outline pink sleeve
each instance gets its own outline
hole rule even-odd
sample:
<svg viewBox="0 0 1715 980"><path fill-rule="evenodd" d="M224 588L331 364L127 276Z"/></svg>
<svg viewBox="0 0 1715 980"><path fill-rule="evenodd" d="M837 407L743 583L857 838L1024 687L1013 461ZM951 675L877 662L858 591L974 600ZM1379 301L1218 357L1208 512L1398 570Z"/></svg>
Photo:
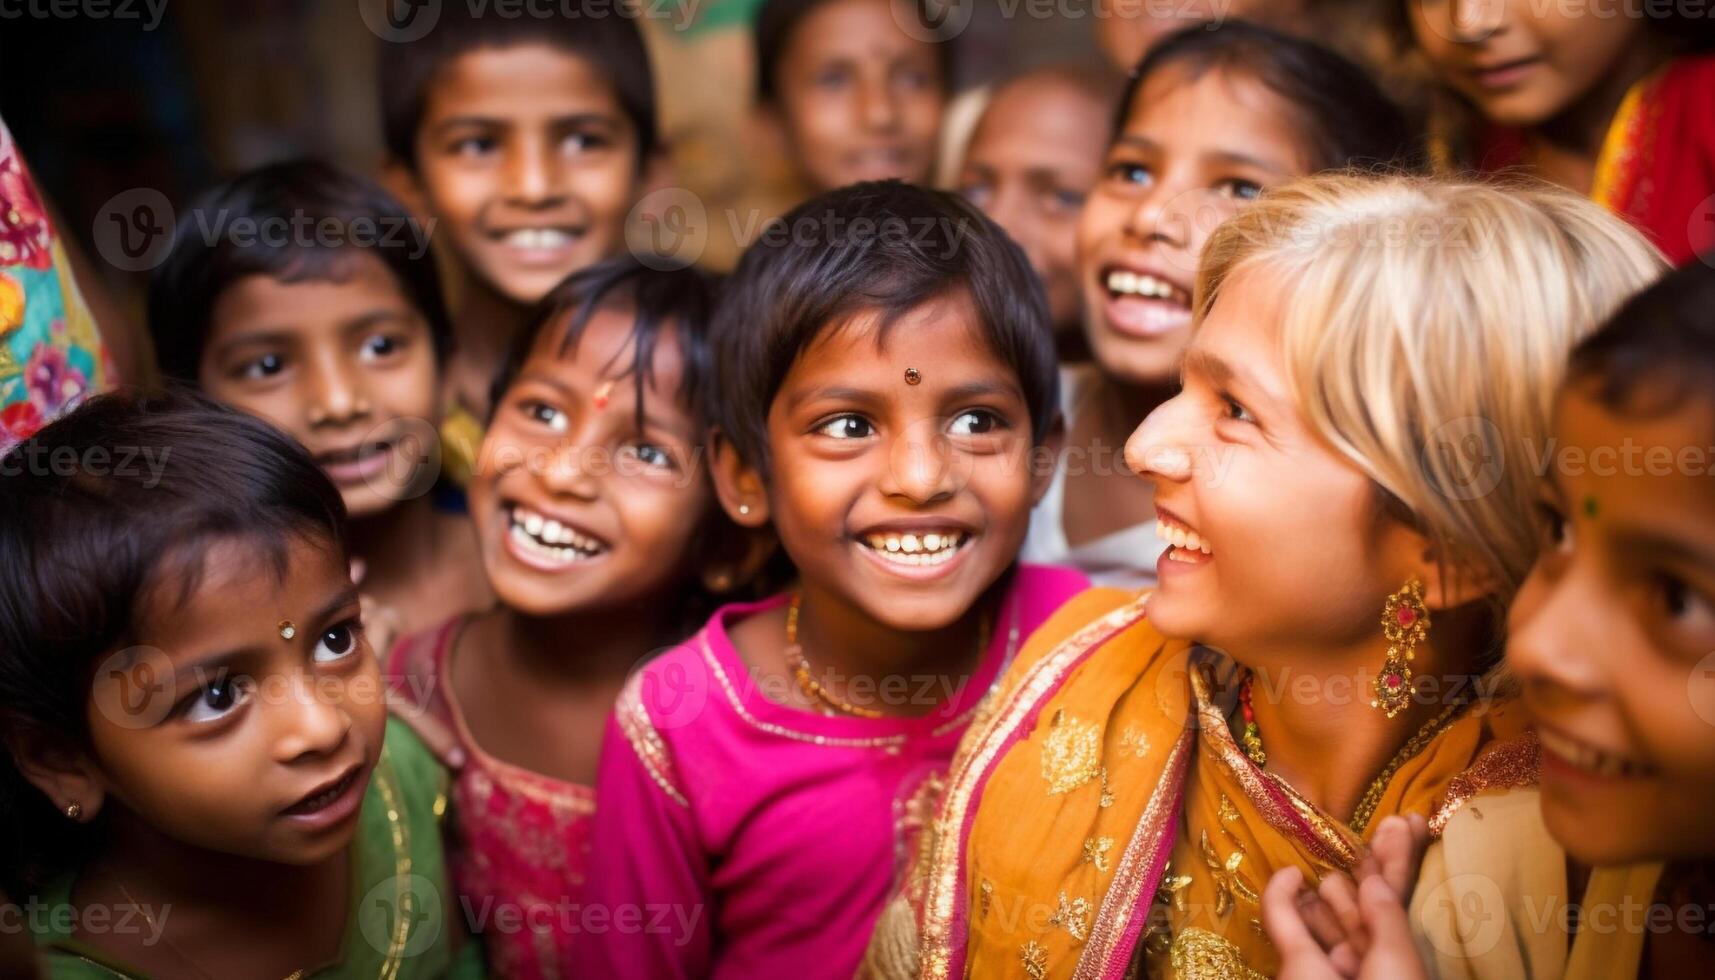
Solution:
<svg viewBox="0 0 1715 980"><path fill-rule="evenodd" d="M631 684L621 698L606 728L597 784L597 804L585 890L585 909L598 912L610 924L606 930L586 929L577 939L574 960L584 975L610 977L689 978L708 974L712 944L710 868L700 846L693 813L676 777L665 745Z"/></svg>

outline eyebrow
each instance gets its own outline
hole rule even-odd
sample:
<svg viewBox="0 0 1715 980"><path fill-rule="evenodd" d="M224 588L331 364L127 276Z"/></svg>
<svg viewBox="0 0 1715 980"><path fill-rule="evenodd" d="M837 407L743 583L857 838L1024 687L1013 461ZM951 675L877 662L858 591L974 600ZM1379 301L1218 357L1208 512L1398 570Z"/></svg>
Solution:
<svg viewBox="0 0 1715 980"><path fill-rule="evenodd" d="M176 667L173 672L175 694L181 690L188 692L200 678L219 671L256 654L264 649L259 646L244 646L228 650L201 656L190 662ZM308 621L319 626L340 609L359 602L359 594L355 587L347 584L321 605Z"/></svg>
<svg viewBox="0 0 1715 980"><path fill-rule="evenodd" d="M508 127L515 123L511 120L503 117L475 115L462 115L447 118L436 123L433 130L437 133L449 129L461 127L475 127L479 128ZM616 126L622 124L615 116L598 112L577 112L564 115L550 117L548 121L550 125L559 127L599 125L604 126Z"/></svg>
<svg viewBox="0 0 1715 980"><path fill-rule="evenodd" d="M943 394L944 400L950 402L960 402L987 397L1012 397L1023 398L1023 393L1017 385L1003 382L983 380L970 382L952 387Z"/></svg>
<svg viewBox="0 0 1715 980"><path fill-rule="evenodd" d="M787 399L785 407L788 412L794 410L808 402L821 400L853 402L868 406L878 404L882 399L876 392L845 386L826 386L811 389L797 393Z"/></svg>
<svg viewBox="0 0 1715 980"><path fill-rule="evenodd" d="M1181 371L1184 375L1197 374L1205 377L1216 385L1229 385L1235 380L1236 374L1232 366L1223 359L1203 348L1191 347L1184 352L1181 363Z"/></svg>
<svg viewBox="0 0 1715 980"><path fill-rule="evenodd" d="M1626 529L1615 533L1615 539L1627 549L1635 550L1661 560L1698 566L1707 569L1715 570L1715 553L1702 549L1680 538L1657 532Z"/></svg>
<svg viewBox="0 0 1715 980"><path fill-rule="evenodd" d="M695 441L695 426L685 426L655 413L644 411L643 422L645 427L653 427L688 441ZM529 383L538 383L556 390L568 401L576 401L579 396L572 388L559 380L538 371L528 371L520 374L514 384ZM623 379L605 379L615 381L616 387L621 380L632 380L630 376ZM657 399L669 397L657 393Z"/></svg>

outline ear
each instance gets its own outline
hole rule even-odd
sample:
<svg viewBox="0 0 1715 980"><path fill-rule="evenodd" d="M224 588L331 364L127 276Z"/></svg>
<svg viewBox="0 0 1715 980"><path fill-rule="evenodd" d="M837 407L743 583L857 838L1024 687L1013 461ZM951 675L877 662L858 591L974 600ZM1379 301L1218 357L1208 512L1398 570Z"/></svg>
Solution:
<svg viewBox="0 0 1715 980"><path fill-rule="evenodd" d="M1050 488L1061 461L1066 435L1065 419L1062 413L1056 411L1048 430L1040 445L1032 448L1030 460L1032 476L1032 506L1039 504Z"/></svg>
<svg viewBox="0 0 1715 980"><path fill-rule="evenodd" d="M405 206L406 210L419 221L426 221L430 214L423 185L415 171L403 161L389 155L382 165L378 178L382 186Z"/></svg>
<svg viewBox="0 0 1715 980"><path fill-rule="evenodd" d="M710 432L711 475L721 506L733 522L747 529L758 529L767 526L771 518L765 482L760 471L744 460L736 446L718 426Z"/></svg>
<svg viewBox="0 0 1715 980"><path fill-rule="evenodd" d="M1418 530L1393 522L1394 539L1386 545L1400 560L1391 564L1399 568L1397 589L1413 578L1422 581L1425 605L1432 611L1451 610L1482 600L1494 594L1500 586L1493 575L1461 565L1468 564L1449 560L1429 537Z"/></svg>
<svg viewBox="0 0 1715 980"><path fill-rule="evenodd" d="M51 805L63 815L75 803L81 811L75 821L88 822L99 812L106 796L105 780L97 766L82 753L59 744L52 737L39 733L25 733L10 741L8 747L23 776L43 794Z"/></svg>

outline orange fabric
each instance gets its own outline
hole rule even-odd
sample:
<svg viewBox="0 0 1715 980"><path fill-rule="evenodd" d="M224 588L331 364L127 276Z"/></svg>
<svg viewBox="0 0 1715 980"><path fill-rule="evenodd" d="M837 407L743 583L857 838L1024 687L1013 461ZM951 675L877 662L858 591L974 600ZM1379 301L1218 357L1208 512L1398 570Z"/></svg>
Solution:
<svg viewBox="0 0 1715 980"><path fill-rule="evenodd" d="M1281 781L1251 764L1233 740L1217 691L1231 692L1237 670L1220 656L1160 636L1143 617L1147 600L1111 590L1095 590L1073 601L1029 641L985 720L974 726L955 761L940 817L918 871L920 975L1121 977L1146 955L1153 976L1221 977L1273 972L1279 964L1257 924L1257 896L1273 872L1292 863L1313 880L1332 869L1351 869L1364 853L1360 836L1317 810ZM1515 706L1504 703L1474 705L1396 770L1368 826L1393 813L1431 813L1453 777L1466 768L1484 745L1523 727Z"/></svg>

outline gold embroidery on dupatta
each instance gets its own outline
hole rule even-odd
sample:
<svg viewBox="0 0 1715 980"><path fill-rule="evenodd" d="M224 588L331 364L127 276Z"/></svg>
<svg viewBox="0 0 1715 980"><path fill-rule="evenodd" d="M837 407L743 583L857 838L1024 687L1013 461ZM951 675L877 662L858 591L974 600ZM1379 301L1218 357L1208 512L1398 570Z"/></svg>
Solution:
<svg viewBox="0 0 1715 980"><path fill-rule="evenodd" d="M1138 758L1145 758L1151 745L1148 736L1134 725L1127 725L1122 731L1118 749L1123 753L1128 753Z"/></svg>
<svg viewBox="0 0 1715 980"><path fill-rule="evenodd" d="M1171 945L1171 964L1177 980L1264 980L1263 974L1248 968L1238 947L1218 935L1193 927L1187 927L1174 936Z"/></svg>
<svg viewBox="0 0 1715 980"><path fill-rule="evenodd" d="M1105 873L1110 869L1108 853L1113 847L1114 839L1110 837L1095 837L1086 839L1083 845L1083 855L1082 860L1093 864L1098 872Z"/></svg>
<svg viewBox="0 0 1715 980"><path fill-rule="evenodd" d="M1101 730L1097 725L1082 721L1058 708L1053 716L1048 734L1043 741L1041 752L1041 774L1048 783L1048 795L1058 795L1072 791L1102 773L1101 758Z"/></svg>
<svg viewBox="0 0 1715 980"><path fill-rule="evenodd" d="M987 917L992 904L994 887L992 881L984 877L980 884L979 893L979 916Z"/></svg>
<svg viewBox="0 0 1715 980"><path fill-rule="evenodd" d="M1048 955L1046 949L1032 939L1023 944L1020 948L1020 957L1023 968L1026 974L1035 980L1043 980L1047 971Z"/></svg>
<svg viewBox="0 0 1715 980"><path fill-rule="evenodd" d="M1063 926L1074 939L1081 942L1087 939L1091 909L1089 901L1082 896L1069 900L1065 892L1061 891L1058 896L1058 902L1056 910L1047 921L1050 926Z"/></svg>
<svg viewBox="0 0 1715 980"><path fill-rule="evenodd" d="M949 775L949 787L933 844L920 933L922 976L928 980L944 980L950 969L949 928L958 894L958 880L964 871L962 829L973 796L1007 741L1007 733L1023 723L1024 719L1059 682L1065 671L1096 645L1136 622L1147 608L1148 593L1085 626L1028 669L1013 688L1006 691L979 728L966 735L975 750L955 760L956 769Z"/></svg>

